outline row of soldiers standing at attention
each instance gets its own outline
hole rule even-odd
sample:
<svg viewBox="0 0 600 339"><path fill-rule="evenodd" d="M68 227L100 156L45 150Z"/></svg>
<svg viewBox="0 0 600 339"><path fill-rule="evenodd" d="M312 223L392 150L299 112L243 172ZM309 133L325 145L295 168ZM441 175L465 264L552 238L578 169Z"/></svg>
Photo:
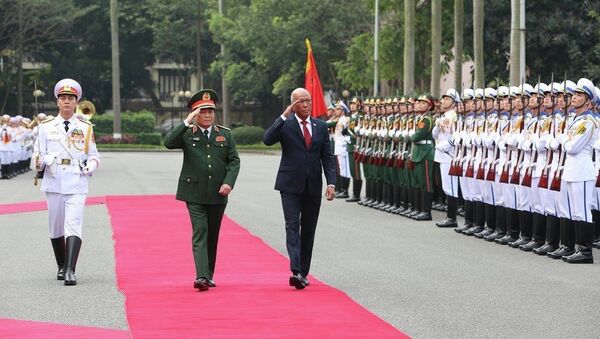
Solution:
<svg viewBox="0 0 600 339"><path fill-rule="evenodd" d="M435 224L440 227L455 227L455 232L572 263L593 263L592 247L600 248L600 91L589 79L583 78L576 83L566 80L561 83L551 81L549 85L539 82L534 86L525 83L519 86L463 90L462 94L450 88L439 103L430 96L425 95L417 98L352 100L349 117L340 120L348 127L340 128L345 142L355 190L353 197L362 205L409 217L416 220L431 220L432 197L436 191L447 196L447 219ZM456 218L459 201L464 205L465 223L459 227ZM360 189L361 167L364 173L366 196L360 201ZM340 198L349 185L349 181L342 180Z"/></svg>
<svg viewBox="0 0 600 339"><path fill-rule="evenodd" d="M28 118L19 115L15 116L3 115L0 119L0 179L9 179L29 171L30 169L30 161L33 150L33 146L37 132L37 125L38 121L46 119L45 114L41 113L33 122Z"/></svg>

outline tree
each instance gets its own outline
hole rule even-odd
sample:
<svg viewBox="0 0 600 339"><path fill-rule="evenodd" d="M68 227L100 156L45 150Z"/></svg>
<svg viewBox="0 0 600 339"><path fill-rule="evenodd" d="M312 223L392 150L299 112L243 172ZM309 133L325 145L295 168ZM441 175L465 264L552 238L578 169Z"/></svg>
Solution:
<svg viewBox="0 0 600 339"><path fill-rule="evenodd" d="M475 78L474 76L475 84L474 88L484 88L487 86L484 82L484 38L484 0L473 0L473 38L474 44Z"/></svg>
<svg viewBox="0 0 600 339"><path fill-rule="evenodd" d="M404 95L410 95L414 88L415 49L414 42L414 28L415 8L415 4L414 0L405 0L404 5L404 15L405 19L404 40Z"/></svg>
<svg viewBox="0 0 600 339"><path fill-rule="evenodd" d="M440 70L441 44L442 7L441 9L442 4L441 0L432 0L431 7L432 16L431 25L431 29L432 43L431 47L432 51L431 58L432 58L431 63L431 95L437 98L440 98L440 77L441 79Z"/></svg>
<svg viewBox="0 0 600 339"><path fill-rule="evenodd" d="M71 20L82 16L89 12L93 7L76 8L71 0L59 2L48 0L32 0L28 1L14 0L1 0L0 6L3 10L0 14L0 51L14 59L10 64L16 71L16 101L15 108L18 114L23 114L23 70L22 66L26 56L30 56L36 52L54 43L68 41L73 39L70 35L66 34L71 26ZM6 103L7 98L10 94L11 84L5 82L5 98L2 103ZM0 111L4 111L4 105ZM69 12L69 16L64 15Z"/></svg>

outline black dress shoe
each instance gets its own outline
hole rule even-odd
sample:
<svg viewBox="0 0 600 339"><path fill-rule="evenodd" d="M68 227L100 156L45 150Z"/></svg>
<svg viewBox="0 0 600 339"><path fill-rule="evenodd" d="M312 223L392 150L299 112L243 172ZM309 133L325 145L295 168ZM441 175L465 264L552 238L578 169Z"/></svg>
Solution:
<svg viewBox="0 0 600 339"><path fill-rule="evenodd" d="M351 197L347 199L344 200L347 202L359 202L360 200L360 198L356 197Z"/></svg>
<svg viewBox="0 0 600 339"><path fill-rule="evenodd" d="M297 289L304 289L306 285L305 285L303 281L303 277L299 274L294 274L296 275L292 275L289 279L289 285L294 287Z"/></svg>
<svg viewBox="0 0 600 339"><path fill-rule="evenodd" d="M479 226L475 225L469 229L462 232L465 235L469 236L473 236L473 235L483 231L484 229L484 227L483 226Z"/></svg>
<svg viewBox="0 0 600 339"><path fill-rule="evenodd" d="M541 247L544 245L543 243L539 241L531 240L529 243L522 245L518 248L521 250L528 252Z"/></svg>
<svg viewBox="0 0 600 339"><path fill-rule="evenodd" d="M309 286L310 284L309 280L305 277L302 277L302 282L303 282L305 286Z"/></svg>
<svg viewBox="0 0 600 339"><path fill-rule="evenodd" d="M579 264L583 264L586 263L593 264L593 257L592 253L591 248L586 246L585 248L582 247L577 250L574 254L568 256L564 256L563 255L562 260L569 263Z"/></svg>
<svg viewBox="0 0 600 339"><path fill-rule="evenodd" d="M65 271L64 267L59 267L58 269L57 276L57 280L64 280L65 278Z"/></svg>
<svg viewBox="0 0 600 339"><path fill-rule="evenodd" d="M523 238L521 237L515 241L508 243L508 246L514 248L518 248L523 245L527 244L532 239L528 238Z"/></svg>
<svg viewBox="0 0 600 339"><path fill-rule="evenodd" d="M501 245L506 245L509 243L511 243L517 240L517 239L509 234L507 234L503 237L495 240L495 243L497 243Z"/></svg>
<svg viewBox="0 0 600 339"><path fill-rule="evenodd" d="M209 284L209 280L205 278L201 278L194 281L194 288L198 289L200 291L204 291L208 290L210 286Z"/></svg>
<svg viewBox="0 0 600 339"><path fill-rule="evenodd" d="M600 249L600 241L597 241L593 243L592 246L594 248Z"/></svg>
<svg viewBox="0 0 600 339"><path fill-rule="evenodd" d="M494 230L488 227L489 228L486 228L482 231L474 234L474 237L481 239L484 238L484 237L494 233Z"/></svg>
<svg viewBox="0 0 600 339"><path fill-rule="evenodd" d="M432 220L432 217L430 212L421 212L413 217L414 220L421 221L425 221Z"/></svg>
<svg viewBox="0 0 600 339"><path fill-rule="evenodd" d="M506 235L506 233L496 231L496 232L493 233L487 236L484 236L483 239L490 242L494 242L495 240L500 239Z"/></svg>
<svg viewBox="0 0 600 339"><path fill-rule="evenodd" d="M473 224L470 224L466 223L461 226L454 229L455 232L460 233L461 233L473 227Z"/></svg>
<svg viewBox="0 0 600 339"><path fill-rule="evenodd" d="M210 279L208 279L208 281L209 287L214 288L212 287L216 287L216 283L215 285L214 280Z"/></svg>
<svg viewBox="0 0 600 339"><path fill-rule="evenodd" d="M417 210L411 210L413 211L405 215L407 217L412 219L413 218L422 212Z"/></svg>
<svg viewBox="0 0 600 339"><path fill-rule="evenodd" d="M546 255L550 252L556 251L557 250L557 246L547 243L542 246L538 248L534 249L533 248L533 253L537 254L538 255Z"/></svg>
<svg viewBox="0 0 600 339"><path fill-rule="evenodd" d="M455 219L447 218L447 219L441 222L437 222L436 225L436 226L441 227L458 227L458 225Z"/></svg>
<svg viewBox="0 0 600 339"><path fill-rule="evenodd" d="M576 252L573 248L562 245L561 247L556 250L552 252L547 252L547 256L554 259L560 259L564 256L569 256L574 253Z"/></svg>
<svg viewBox="0 0 600 339"><path fill-rule="evenodd" d="M406 217L409 217L407 216L415 211L412 207L410 207L404 210L404 211L399 214Z"/></svg>

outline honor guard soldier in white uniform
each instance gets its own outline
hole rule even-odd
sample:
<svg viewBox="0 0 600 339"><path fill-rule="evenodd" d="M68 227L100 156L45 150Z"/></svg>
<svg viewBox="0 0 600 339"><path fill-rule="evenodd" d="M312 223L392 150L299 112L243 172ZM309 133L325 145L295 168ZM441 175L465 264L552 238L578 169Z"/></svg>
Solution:
<svg viewBox="0 0 600 339"><path fill-rule="evenodd" d="M566 153L566 158L562 175L563 185L566 185L571 223L575 231L575 254L561 257L565 261L571 263L593 263L592 246L594 231L594 226L592 222L591 207L594 190L596 175L592 159L593 145L598 136L598 129L591 110L595 96L595 86L589 79L583 78L578 81L572 101L572 106L575 110L576 116L573 121L568 127L568 135L560 141Z"/></svg>
<svg viewBox="0 0 600 339"><path fill-rule="evenodd" d="M40 190L46 193L49 217L49 232L58 268L57 280L64 280L64 285L76 285L75 269L82 241L83 214L86 197L88 190L88 177L92 175L100 163L100 156L97 150L93 134L92 124L74 116L75 109L82 96L81 86L74 79L63 79L56 84L54 93L60 113L54 118L49 118L39 125L38 137L35 143L34 163L37 170L44 170L44 175Z"/></svg>
<svg viewBox="0 0 600 339"><path fill-rule="evenodd" d="M432 134L436 141L434 161L439 163L442 184L442 188L447 198L447 216L445 221L435 223L439 227L458 227L456 219L458 204L458 177L449 175L449 173L455 147L453 139L453 133L457 131L457 124L458 118L456 110L456 106L461 100L460 95L455 89L451 88L442 96L441 109L444 112L441 118L437 120L436 124L432 131Z"/></svg>
<svg viewBox="0 0 600 339"><path fill-rule="evenodd" d="M341 99L340 99L336 105L336 111L335 113L338 118L337 122L334 128L333 138L334 144L334 155L336 156L338 165L340 185L340 193L336 194L335 197L345 199L349 198L348 189L349 188L351 175L350 170L350 160L348 154L348 145L350 142L350 136L348 131L350 119L347 115L350 111Z"/></svg>

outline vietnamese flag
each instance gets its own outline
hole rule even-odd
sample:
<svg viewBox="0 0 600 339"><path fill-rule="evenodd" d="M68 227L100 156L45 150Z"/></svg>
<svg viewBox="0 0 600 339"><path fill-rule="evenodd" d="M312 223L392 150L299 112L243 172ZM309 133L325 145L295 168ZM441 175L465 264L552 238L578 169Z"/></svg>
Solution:
<svg viewBox="0 0 600 339"><path fill-rule="evenodd" d="M312 99L312 105L311 116L317 118L323 115L326 115L327 111L326 105L324 99L323 92L319 78L310 42L307 38L305 42L308 49L305 76L305 87L311 95Z"/></svg>

